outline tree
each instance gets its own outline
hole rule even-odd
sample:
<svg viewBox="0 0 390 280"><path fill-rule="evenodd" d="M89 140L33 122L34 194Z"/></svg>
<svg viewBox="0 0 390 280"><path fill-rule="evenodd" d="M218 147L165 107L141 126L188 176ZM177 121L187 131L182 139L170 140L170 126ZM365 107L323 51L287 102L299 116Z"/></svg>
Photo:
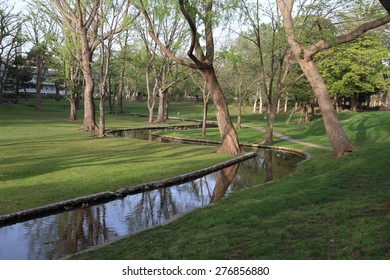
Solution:
<svg viewBox="0 0 390 280"><path fill-rule="evenodd" d="M120 0L107 0L104 5L100 5L99 17L100 15L100 38L105 39L100 43L99 62L99 94L100 98L99 107L99 130L98 135L102 138L105 134L105 111L104 106L107 93L107 89L109 86L108 80L109 72L109 68L112 61L112 50L116 35L120 33L121 27L125 20L129 6L128 2L124 2Z"/></svg>
<svg viewBox="0 0 390 280"><path fill-rule="evenodd" d="M51 55L49 51L49 46L50 42L53 38L52 35L56 26L44 16L41 2L37 0L34 0L28 4L28 16L26 17L27 29L27 40L33 45L27 55L27 58L34 70L35 89L36 95L35 100L35 109L40 111L42 96L41 92L44 80L46 79L48 72L48 66Z"/></svg>
<svg viewBox="0 0 390 280"><path fill-rule="evenodd" d="M77 114L77 110L79 106L79 103L82 90L82 84L81 71L80 67L79 60L75 55L78 55L78 53L73 54L73 50L78 49L78 46L73 46L76 42L70 40L70 36L65 35L62 40L57 41L59 44L56 48L57 54L61 63L60 62L59 72L62 76L65 84L66 95L69 101L70 105L69 120L74 121L78 119ZM63 32L67 32L66 28Z"/></svg>
<svg viewBox="0 0 390 280"><path fill-rule="evenodd" d="M21 90L22 90L26 91L26 87L28 83L32 80L32 70L28 65L27 61L27 57L20 54L18 54L13 61L13 65L9 67L8 72L8 80L13 82L13 85L16 98L18 98Z"/></svg>
<svg viewBox="0 0 390 280"><path fill-rule="evenodd" d="M305 123L309 122L308 111L308 104L311 108L312 120L315 116L315 108L316 100L312 88L303 74L299 66L295 65L290 69L290 71L286 82L287 90L295 101L297 105L299 104L303 111L303 118Z"/></svg>
<svg viewBox="0 0 390 280"><path fill-rule="evenodd" d="M362 100L368 101L370 95L376 93L380 90L385 90L382 80L383 76L383 72L385 65L381 62L389 56L387 48L382 43L377 33L370 33L363 36L348 44L344 44L328 50L322 53L318 58L318 68L324 79L329 89L330 95L336 99L337 108L338 110L341 98L345 98L351 101L351 107L352 111L357 111L358 103L359 98L366 97Z"/></svg>
<svg viewBox="0 0 390 280"><path fill-rule="evenodd" d="M259 1L248 1L240 0L237 5L243 17L243 23L248 25L248 32L239 35L252 43L256 50L259 75L259 83L258 96L262 99L261 95L264 94L266 98L268 107L267 126L263 144L273 144L273 129L274 123L280 98L285 88L285 83L289 68L290 58L291 54L287 50L287 46L284 33L282 29L280 15L277 9L273 3L269 2L265 5Z"/></svg>
<svg viewBox="0 0 390 280"><path fill-rule="evenodd" d="M129 22L128 13L128 1L123 0L126 4L125 8L121 10L117 17L123 18L123 23L117 29L111 30L107 30L102 34L100 31L100 23L104 20L100 12L103 5L111 4L106 1L76 0L69 1L65 0L54 0L49 2L55 4L52 8L53 19L59 13L61 16L61 23L67 28L70 37L74 42L73 46L77 46L76 42L79 42L80 49L74 49L75 55L79 61L81 71L85 82L84 93L84 117L82 129L94 131L98 129L95 119L95 107L93 98L94 90L94 79L91 66L93 59L93 55L98 46L106 39L114 34L118 34L128 27Z"/></svg>
<svg viewBox="0 0 390 280"><path fill-rule="evenodd" d="M14 13L14 9L12 6L11 8L7 7L7 1L0 1L0 104L4 102L3 94L5 90L6 85L9 79L10 67L14 59L19 55L18 50L21 46L22 41L20 36L21 22L20 13Z"/></svg>
<svg viewBox="0 0 390 280"><path fill-rule="evenodd" d="M214 69L215 48L213 32L217 17L213 5L215 1L209 0L191 2L182 0L178 0L178 7L185 19L191 36L191 40L187 55L191 61L182 58L177 56L169 50L160 39L154 28L155 28L149 12L150 6L147 6L146 1L138 0L130 1L144 16L147 22L149 35L158 45L165 55L176 63L190 68L199 70L203 75L215 106L218 125L222 141L219 151L234 154L241 152L241 149L235 129L231 121L227 103ZM149 5L154 5L162 4L158 1L152 3L148 1ZM202 46L203 41L205 45Z"/></svg>
<svg viewBox="0 0 390 280"><path fill-rule="evenodd" d="M207 122L208 110L208 106L210 95L209 91L207 90L207 86L205 81L199 77L197 77L195 73L201 73L192 71L190 74L191 79L196 86L197 87L198 87L202 94L203 104L202 131L202 137L206 137Z"/></svg>
<svg viewBox="0 0 390 280"><path fill-rule="evenodd" d="M140 22L137 29L144 43L148 59L146 66L146 75L148 75L149 86L148 95L149 123L153 122L154 107L158 98L158 107L157 122L163 122L167 119L169 92L180 80L184 79L180 72L173 61L169 59L167 55L159 49L157 43L148 36L148 23ZM184 21L179 15L180 12L169 2L162 2L162 6L156 6L151 9L150 17L153 22L155 32L159 34L159 38L164 45L172 54L176 55L181 46L180 42L185 39L184 25ZM149 79L151 74L153 74L153 79ZM172 16L168 16L170 13Z"/></svg>
<svg viewBox="0 0 390 280"><path fill-rule="evenodd" d="M300 66L307 79L312 87L318 102L322 115L326 131L333 150L336 156L341 156L349 152L353 152L355 148L345 134L338 119L327 88L324 80L318 70L314 60L314 56L319 53L334 46L349 42L354 40L369 30L376 28L390 21L390 13L380 18L362 24L350 31L337 36L325 36L325 31L319 23L312 27L318 30L320 37L318 41L307 44L297 40L294 17L297 20L297 16L293 17L294 0L277 0L277 4L283 18L283 22L288 43L291 49L294 58ZM327 13L331 14L335 12L335 8L327 9L321 7L323 14ZM305 10L310 11L309 7L306 9L302 6L298 8L298 12ZM322 3L324 2L316 2L316 4L331 5L332 2ZM344 2L338 2L340 5Z"/></svg>
<svg viewBox="0 0 390 280"><path fill-rule="evenodd" d="M258 72L248 45L247 41L243 41L242 38L238 38L235 43L230 49L223 52L220 55L222 59L224 67L222 75L226 76L225 81L229 88L234 94L234 99L238 108L237 123L236 128L241 129L241 121L242 109L245 104L247 104L248 95L255 90L255 86L258 82Z"/></svg>

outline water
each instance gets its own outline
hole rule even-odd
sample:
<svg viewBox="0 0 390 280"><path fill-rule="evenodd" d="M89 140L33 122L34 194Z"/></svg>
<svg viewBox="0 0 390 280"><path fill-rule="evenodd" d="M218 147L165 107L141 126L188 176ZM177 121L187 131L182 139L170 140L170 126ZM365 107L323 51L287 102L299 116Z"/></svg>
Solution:
<svg viewBox="0 0 390 280"><path fill-rule="evenodd" d="M296 155L282 152L267 150L261 150L257 157L244 161L198 179L177 185L128 196L124 198L101 204L60 213L0 228L0 259L58 259L94 246L103 244L166 222L178 216L214 202L232 192L261 184L270 180L279 178L288 175L302 158Z"/></svg>

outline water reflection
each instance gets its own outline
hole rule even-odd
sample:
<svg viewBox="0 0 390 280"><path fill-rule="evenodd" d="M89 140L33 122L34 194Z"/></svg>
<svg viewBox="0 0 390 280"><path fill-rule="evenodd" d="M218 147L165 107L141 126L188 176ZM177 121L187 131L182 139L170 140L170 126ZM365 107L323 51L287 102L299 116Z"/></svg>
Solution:
<svg viewBox="0 0 390 280"><path fill-rule="evenodd" d="M300 159L300 156L268 150L256 157L226 168L193 181L174 186L128 196L124 198L99 205L92 206L85 209L79 209L0 228L0 259L57 259L76 252L117 239L122 236L134 233L165 222L175 217L216 201L228 193L259 184L289 174Z"/></svg>

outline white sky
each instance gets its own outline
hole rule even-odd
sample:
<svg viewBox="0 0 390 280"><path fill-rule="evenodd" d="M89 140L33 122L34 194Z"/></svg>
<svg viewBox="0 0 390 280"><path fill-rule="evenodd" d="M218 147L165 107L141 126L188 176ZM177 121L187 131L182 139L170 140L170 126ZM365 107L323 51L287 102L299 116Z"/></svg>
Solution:
<svg viewBox="0 0 390 280"><path fill-rule="evenodd" d="M15 0L11 2L13 3L8 5L10 5L14 4L15 5L15 9L22 11L25 10L25 9L27 5L28 0Z"/></svg>

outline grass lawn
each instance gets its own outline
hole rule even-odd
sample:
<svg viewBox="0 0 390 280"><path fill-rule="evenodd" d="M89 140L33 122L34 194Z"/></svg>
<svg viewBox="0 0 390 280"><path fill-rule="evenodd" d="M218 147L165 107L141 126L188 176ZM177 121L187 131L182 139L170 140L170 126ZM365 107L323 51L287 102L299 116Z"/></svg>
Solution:
<svg viewBox="0 0 390 280"><path fill-rule="evenodd" d="M145 182L162 179L207 167L230 158L228 155L215 154L212 147L156 143L111 137L100 139L92 137L88 132L78 130L82 123L66 121L68 111L58 108L54 111L50 101L45 100L48 109L37 112L33 108L16 105L0 105L0 215L40 206L59 201L104 191L111 191ZM125 128L147 126L144 120L134 116L108 115L108 128Z"/></svg>
<svg viewBox="0 0 390 280"><path fill-rule="evenodd" d="M304 149L312 154L313 159L300 165L291 176L260 187L237 192L211 206L195 211L168 224L128 237L99 249L73 256L74 259L390 259L390 173L388 169L390 165L390 114L386 112L368 112L366 113L346 113L339 116L347 134L358 148L357 152L336 159L331 152L319 150L277 140L276 145ZM296 123L284 124L288 115L280 115L277 120L276 130L301 140L329 146L321 120L317 120L309 124L300 125ZM245 129L238 131L241 142L257 142L251 130ZM255 122L256 115L248 115L246 124L264 126L264 121ZM186 131L179 133L183 136L196 137L200 132ZM209 129L209 138L215 138L216 132Z"/></svg>
<svg viewBox="0 0 390 280"><path fill-rule="evenodd" d="M286 142L275 138L275 145L303 149L311 153L313 159L298 166L292 175L262 186L234 193L212 205L190 213L168 224L123 239L96 250L73 256L76 259L390 259L390 112L368 112L364 113L344 113L339 116L344 129L349 137L358 148L357 152L336 159L331 152L320 150ZM188 145L163 144L116 138L97 139L77 129L82 124L67 121L67 105L53 101L45 101L46 110L38 112L26 106L0 105L0 215L57 201L101 191L115 190L121 187L172 176L210 165L231 157L213 153L213 148ZM285 124L289 114L279 114L276 121L275 130L300 140L322 145L329 145L321 120L299 125L299 114L294 115L290 124ZM108 129L146 126L146 121L133 116L107 115ZM171 103L171 115L192 118L200 118L201 104L185 104ZM263 134L249 129L238 130L241 143L259 143ZM247 112L243 117L243 124L265 127L265 119L261 116ZM125 111L140 114L147 114L145 103L127 104ZM200 137L200 131L174 132L183 136ZM208 129L210 139L218 138L217 130Z"/></svg>

